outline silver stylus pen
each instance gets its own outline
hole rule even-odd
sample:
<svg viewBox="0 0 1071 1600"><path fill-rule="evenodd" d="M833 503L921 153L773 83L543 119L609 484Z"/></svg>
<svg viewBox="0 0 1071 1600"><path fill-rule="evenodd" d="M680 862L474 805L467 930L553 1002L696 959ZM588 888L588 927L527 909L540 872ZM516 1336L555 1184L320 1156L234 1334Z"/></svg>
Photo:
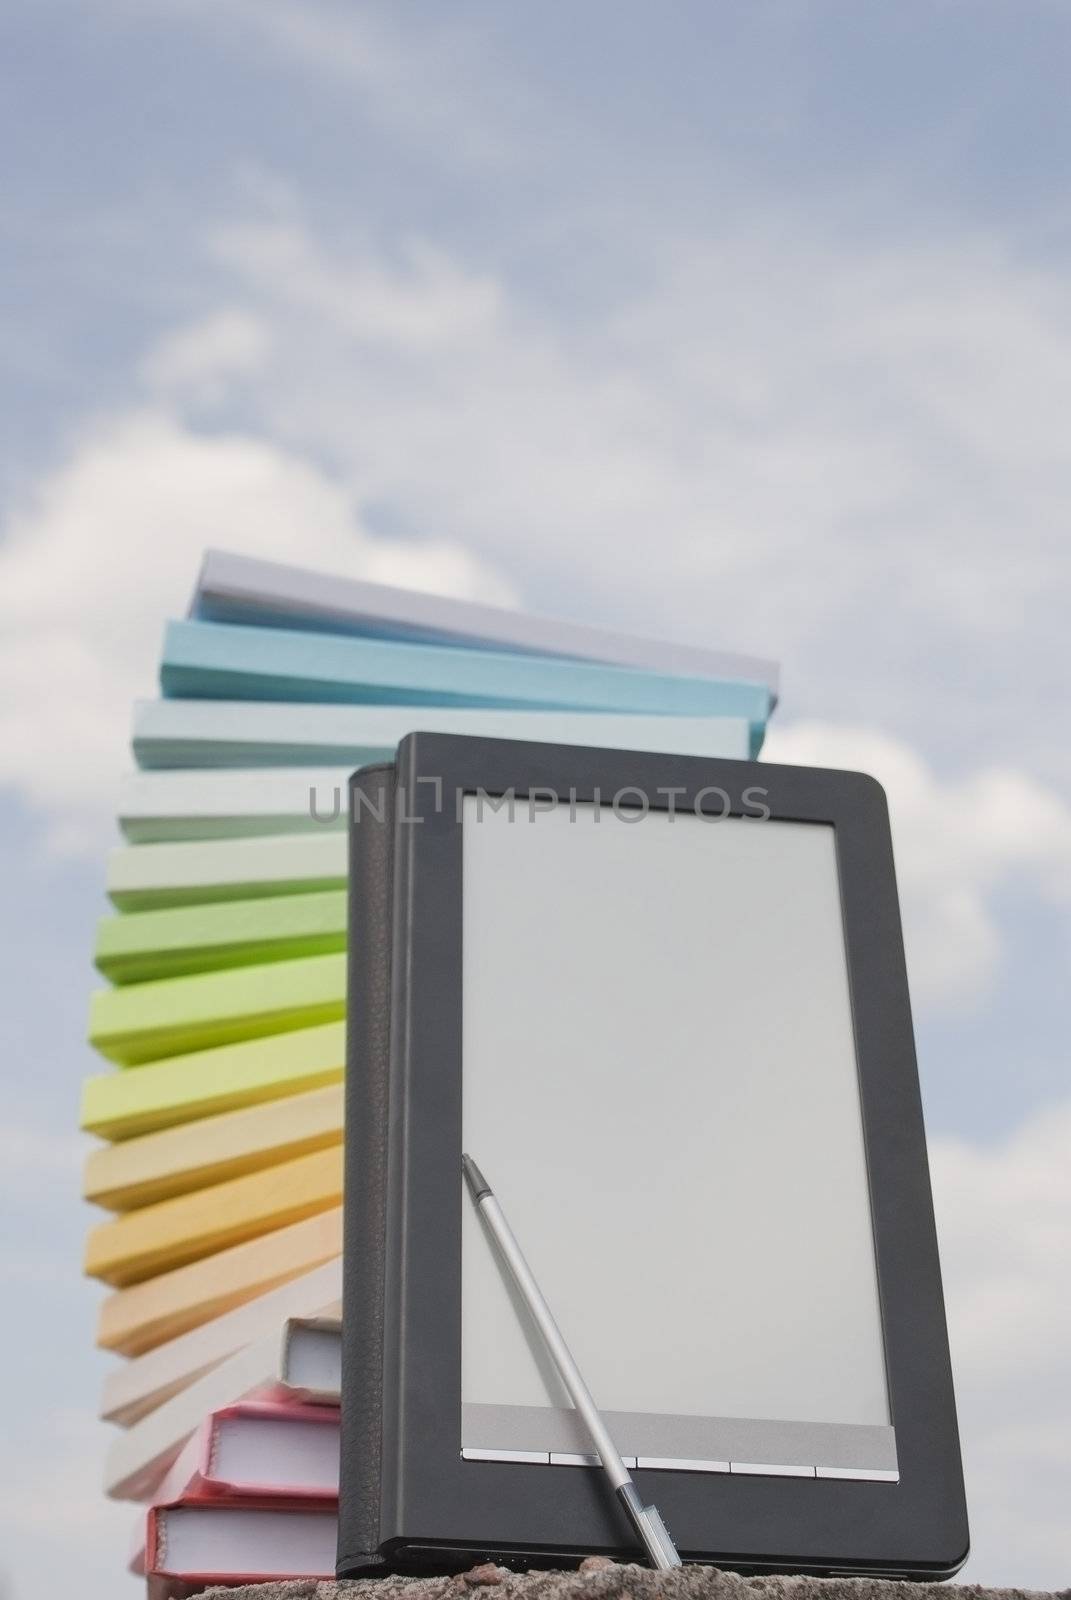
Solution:
<svg viewBox="0 0 1071 1600"><path fill-rule="evenodd" d="M585 1425L615 1493L640 1538L655 1569L667 1570L681 1566L681 1559L656 1507L645 1507L542 1294L498 1202L476 1163L468 1155L462 1154L463 1173L472 1197L492 1232L503 1259L546 1344L566 1388Z"/></svg>

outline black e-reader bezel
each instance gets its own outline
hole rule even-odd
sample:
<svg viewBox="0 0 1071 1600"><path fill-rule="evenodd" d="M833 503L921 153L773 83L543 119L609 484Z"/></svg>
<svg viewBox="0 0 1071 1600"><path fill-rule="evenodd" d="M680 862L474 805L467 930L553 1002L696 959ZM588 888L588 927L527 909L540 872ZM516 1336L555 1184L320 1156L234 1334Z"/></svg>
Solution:
<svg viewBox="0 0 1071 1600"><path fill-rule="evenodd" d="M887 807L883 789L870 776L833 770L415 733L399 747L394 832L394 944L385 1284L380 1551L393 1567L447 1566L486 1556L513 1563L565 1564L591 1551L639 1560L601 1470L461 1458L461 1266L462 994L463 794L607 804L615 795L633 806L641 794L652 809L697 809L706 816L755 815L760 805L776 820L834 828L890 1404L899 1469L898 1483L652 1470L636 1473L643 1499L657 1504L684 1557L742 1569L949 1577L967 1557L968 1533L954 1396Z"/></svg>

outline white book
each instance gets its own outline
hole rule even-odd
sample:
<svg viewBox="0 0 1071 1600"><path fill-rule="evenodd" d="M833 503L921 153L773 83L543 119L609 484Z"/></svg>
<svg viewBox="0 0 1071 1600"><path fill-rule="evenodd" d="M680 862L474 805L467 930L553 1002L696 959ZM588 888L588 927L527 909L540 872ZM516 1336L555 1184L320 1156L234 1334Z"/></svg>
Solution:
<svg viewBox="0 0 1071 1600"><path fill-rule="evenodd" d="M380 706L171 698L135 704L132 748L140 769L358 766L393 760L398 744L411 731L522 740L746 759L750 753L748 724L744 718L571 711L389 705Z"/></svg>
<svg viewBox="0 0 1071 1600"><path fill-rule="evenodd" d="M337 1543L337 1514L333 1509L311 1510L249 1508L222 1504L154 1508L140 1521L130 1570L147 1575L149 1600L159 1600L198 1591L217 1582L260 1582L278 1578L334 1578Z"/></svg>
<svg viewBox="0 0 1071 1600"><path fill-rule="evenodd" d="M209 1413L244 1399L282 1399L337 1406L341 1398L341 1334L338 1320L287 1318L275 1332L235 1352L113 1439L105 1461L105 1492L114 1499L150 1500L185 1444Z"/></svg>
<svg viewBox="0 0 1071 1600"><path fill-rule="evenodd" d="M231 623L302 628L374 638L475 647L598 662L686 676L738 679L766 684L775 696L779 685L777 664L754 657L604 630L596 627L420 592L396 588L211 549L206 552L188 614L192 617Z"/></svg>
<svg viewBox="0 0 1071 1600"><path fill-rule="evenodd" d="M336 1258L119 1366L108 1375L103 1386L100 1418L127 1427L191 1385L197 1379L252 1342L281 1337L287 1318L311 1318L337 1316L341 1294L341 1258Z"/></svg>
<svg viewBox="0 0 1071 1600"><path fill-rule="evenodd" d="M329 829L345 830L351 766L322 768L280 768L222 772L198 770L130 774L121 785L117 813L121 833L133 844L198 839L256 837L269 834L304 833L321 835Z"/></svg>
<svg viewBox="0 0 1071 1600"><path fill-rule="evenodd" d="M344 832L325 830L317 834L269 835L257 838L126 845L113 848L108 857L106 887L114 906L123 911L156 909L187 904L325 890L343 886L347 876L347 839Z"/></svg>

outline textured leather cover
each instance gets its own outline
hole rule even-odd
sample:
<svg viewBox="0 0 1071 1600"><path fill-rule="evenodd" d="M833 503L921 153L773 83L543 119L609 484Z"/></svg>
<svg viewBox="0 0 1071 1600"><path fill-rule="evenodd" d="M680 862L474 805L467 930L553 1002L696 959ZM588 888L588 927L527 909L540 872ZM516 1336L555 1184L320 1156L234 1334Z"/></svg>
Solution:
<svg viewBox="0 0 1071 1600"><path fill-rule="evenodd" d="M338 1575L348 1576L384 1567L379 1551L382 1453L384 1289L391 977L393 852L395 775L393 766L365 768L351 779L346 1098L342 1388Z"/></svg>

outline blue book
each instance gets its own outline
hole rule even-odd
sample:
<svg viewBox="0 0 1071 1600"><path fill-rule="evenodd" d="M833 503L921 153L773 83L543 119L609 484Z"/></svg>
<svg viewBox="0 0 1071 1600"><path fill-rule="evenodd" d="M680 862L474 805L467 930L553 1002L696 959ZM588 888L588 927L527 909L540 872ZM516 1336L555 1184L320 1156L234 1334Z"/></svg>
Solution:
<svg viewBox="0 0 1071 1600"><path fill-rule="evenodd" d="M765 683L776 699L779 670L774 662L706 647L612 632L602 628L418 591L394 588L338 574L327 574L224 551L206 551L188 616L216 622L324 632L592 661L661 673Z"/></svg>
<svg viewBox="0 0 1071 1600"><path fill-rule="evenodd" d="M302 632L185 621L167 625L160 677L162 692L169 697L388 705L493 707L539 710L586 710L700 717L741 717L749 723L752 751L757 754L771 709L771 691L765 683L667 675L586 662Z"/></svg>

